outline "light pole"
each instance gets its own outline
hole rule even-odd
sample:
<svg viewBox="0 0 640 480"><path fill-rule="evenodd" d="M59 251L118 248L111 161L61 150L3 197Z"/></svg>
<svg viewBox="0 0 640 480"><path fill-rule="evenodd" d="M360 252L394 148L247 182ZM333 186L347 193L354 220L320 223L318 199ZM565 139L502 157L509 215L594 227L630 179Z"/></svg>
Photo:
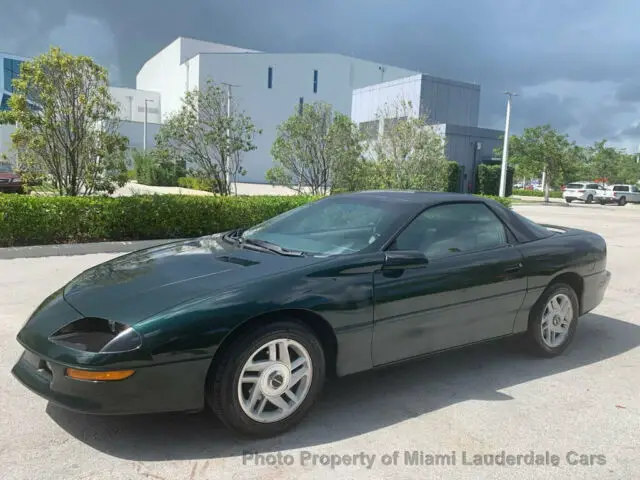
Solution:
<svg viewBox="0 0 640 480"><path fill-rule="evenodd" d="M508 152L509 132L510 120L511 102L512 96L517 96L517 93L509 92L502 92L507 95L507 101L506 118L505 129L502 158L501 171L499 194L500 197L505 197L506 193L507 166Z"/></svg>
<svg viewBox="0 0 640 480"><path fill-rule="evenodd" d="M239 86L228 83L220 83L227 87L227 116L228 120L227 135L227 153L224 158L224 163L223 167L225 172L225 181L228 189L230 185L230 175L229 168L230 164L231 144L231 133L230 129L231 123L232 87Z"/></svg>
<svg viewBox="0 0 640 480"><path fill-rule="evenodd" d="M145 151L146 153L147 147L147 134L148 112L148 102L152 102L155 100L151 99L146 99L145 97L144 104L144 114L143 135L143 151Z"/></svg>

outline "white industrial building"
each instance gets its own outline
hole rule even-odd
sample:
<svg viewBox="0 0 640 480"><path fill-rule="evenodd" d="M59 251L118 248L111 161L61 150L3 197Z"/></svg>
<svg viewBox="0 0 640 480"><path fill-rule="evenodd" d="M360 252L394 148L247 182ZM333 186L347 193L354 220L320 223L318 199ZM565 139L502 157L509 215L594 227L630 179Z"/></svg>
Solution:
<svg viewBox="0 0 640 480"><path fill-rule="evenodd" d="M391 80L413 75L418 72L336 54L308 54L266 53L180 37L146 62L140 70L136 78L136 89L160 92L162 100L163 117L177 111L185 91L197 88L210 79L217 83L232 85L232 93L239 108L252 118L254 124L264 132L255 139L257 149L246 154L243 161L248 174L240 180L246 182L265 183L265 172L272 166L271 147L276 138L276 127L298 110L300 103L322 101L330 103L338 111L346 115L350 114L353 90L386 80Z"/></svg>
<svg viewBox="0 0 640 480"><path fill-rule="evenodd" d="M154 147L154 137L163 121L179 109L185 92L203 86L208 80L231 86L235 107L250 117L262 134L255 138L257 149L244 155L243 165L248 174L240 181L254 183L265 183L265 173L272 166L271 149L277 133L277 126L298 110L302 104L320 101L329 103L339 112L348 115L364 129L377 129L379 125L373 125L378 109L391 99L404 98L412 101L417 114L428 111L432 122L437 123L447 139L447 155L462 164L466 172L471 172L476 163L488 157L501 132L478 128L480 85L442 79L410 70L331 53L294 54L290 53L268 53L231 46L180 37L145 62L136 76L136 88L111 87L111 93L120 106L121 133L129 138L131 148L142 149L146 142L148 148ZM8 140L12 127L0 125L0 153L5 152L11 144ZM5 69L16 65L5 60ZM0 76L0 82L6 88L7 82ZM23 57L4 56L24 61Z"/></svg>

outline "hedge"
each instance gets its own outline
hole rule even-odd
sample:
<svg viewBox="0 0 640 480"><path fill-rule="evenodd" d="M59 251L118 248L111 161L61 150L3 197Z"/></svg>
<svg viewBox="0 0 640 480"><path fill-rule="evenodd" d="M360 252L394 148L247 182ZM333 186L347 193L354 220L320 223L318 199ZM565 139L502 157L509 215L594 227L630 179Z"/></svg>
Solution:
<svg viewBox="0 0 640 480"><path fill-rule="evenodd" d="M511 195L521 196L540 197L544 197L544 193L543 191L523 189L514 189ZM562 198L562 191L549 191L549 196L552 198Z"/></svg>
<svg viewBox="0 0 640 480"><path fill-rule="evenodd" d="M461 170L460 166L458 162L452 161L448 161L448 177L447 192L459 192L460 187L459 186L460 176Z"/></svg>
<svg viewBox="0 0 640 480"><path fill-rule="evenodd" d="M291 209L318 198L310 196L233 196L145 195L126 197L53 197L0 194L0 247L70 243L185 238L196 237L242 227L249 227ZM510 199L492 197L507 206L511 205Z"/></svg>
<svg viewBox="0 0 640 480"><path fill-rule="evenodd" d="M214 191L214 185L212 181L196 177L180 177L177 181L178 186L184 188L212 192Z"/></svg>
<svg viewBox="0 0 640 480"><path fill-rule="evenodd" d="M0 194L0 247L32 245L110 241L183 238L195 237L241 227L248 227L308 202L315 198L304 196L258 196L236 197L174 195L145 195L126 197L47 197Z"/></svg>
<svg viewBox="0 0 640 480"><path fill-rule="evenodd" d="M499 195L501 171L501 165L495 165L479 164L476 169L476 193L486 195ZM514 171L513 167L508 167L507 170L505 195L508 197L512 194L513 179Z"/></svg>

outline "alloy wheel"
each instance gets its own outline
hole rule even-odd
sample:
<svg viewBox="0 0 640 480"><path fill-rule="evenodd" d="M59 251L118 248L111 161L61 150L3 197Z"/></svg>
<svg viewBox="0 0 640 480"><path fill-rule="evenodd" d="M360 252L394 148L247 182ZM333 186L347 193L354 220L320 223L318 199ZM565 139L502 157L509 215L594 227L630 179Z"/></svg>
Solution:
<svg viewBox="0 0 640 480"><path fill-rule="evenodd" d="M249 417L255 421L263 423L271 423L280 421L290 416L298 409L305 399L311 386L313 367L310 354L300 343L292 339L280 338L266 343L254 351L245 363L241 371L238 383L238 396L242 410Z"/></svg>
<svg viewBox="0 0 640 480"><path fill-rule="evenodd" d="M541 334L542 340L548 347L555 348L563 344L569 333L570 326L573 319L573 307L570 298L562 292L550 298L543 311L541 326Z"/></svg>

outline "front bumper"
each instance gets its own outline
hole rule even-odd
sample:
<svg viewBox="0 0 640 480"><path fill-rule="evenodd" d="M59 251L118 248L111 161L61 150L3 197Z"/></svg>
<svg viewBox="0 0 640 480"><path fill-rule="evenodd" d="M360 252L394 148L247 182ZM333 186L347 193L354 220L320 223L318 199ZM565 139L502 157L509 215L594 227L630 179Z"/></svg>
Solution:
<svg viewBox="0 0 640 480"><path fill-rule="evenodd" d="M596 308L602 301L611 279L611 272L607 270L604 270L595 274L584 277L584 286L581 305L581 316Z"/></svg>
<svg viewBox="0 0 640 480"><path fill-rule="evenodd" d="M44 358L26 349L12 370L14 377L27 388L51 402L67 409L90 414L117 415L186 411L196 411L204 408L205 382L211 359L205 359L151 366L137 369L133 375L127 379L115 381L86 381L69 378L64 374L67 366L88 369L82 365L63 365Z"/></svg>

